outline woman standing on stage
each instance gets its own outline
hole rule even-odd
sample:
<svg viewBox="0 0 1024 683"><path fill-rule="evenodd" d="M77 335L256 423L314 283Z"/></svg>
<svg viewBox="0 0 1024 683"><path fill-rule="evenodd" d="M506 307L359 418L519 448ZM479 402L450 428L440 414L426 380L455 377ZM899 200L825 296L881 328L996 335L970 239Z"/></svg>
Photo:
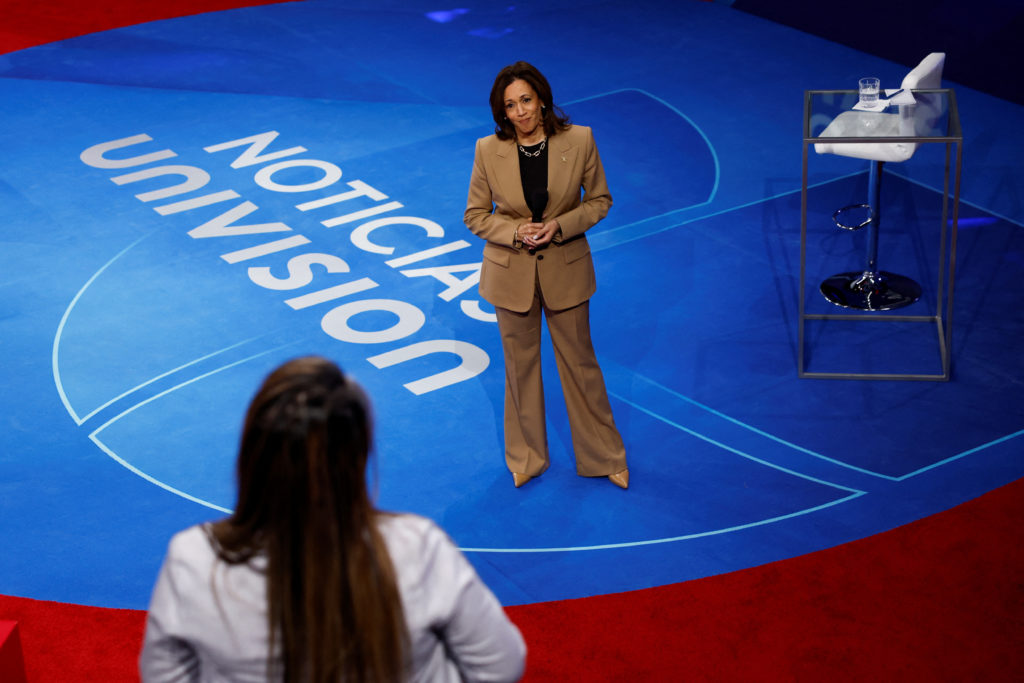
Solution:
<svg viewBox="0 0 1024 683"><path fill-rule="evenodd" d="M371 409L362 388L330 361L310 356L290 361L270 374L249 406L237 464L238 502L230 518L189 528L173 537L151 600L140 667L142 681L256 681L377 683L407 681L517 681L523 673L525 650L520 634L472 567L440 528L423 517L377 511L367 491L366 466L372 443Z"/></svg>
<svg viewBox="0 0 1024 683"><path fill-rule="evenodd" d="M589 301L597 286L586 231L605 216L612 203L600 158L590 128L571 124L562 111L554 106L549 82L535 67L521 61L501 69L489 95L496 133L477 141L464 221L472 232L485 240L480 287L481 296L495 306L506 370L504 431L506 460L517 488L542 473L549 467L540 356L541 317L547 320L567 408L578 475L605 478L626 489L629 479L624 446L615 424L590 336Z"/></svg>

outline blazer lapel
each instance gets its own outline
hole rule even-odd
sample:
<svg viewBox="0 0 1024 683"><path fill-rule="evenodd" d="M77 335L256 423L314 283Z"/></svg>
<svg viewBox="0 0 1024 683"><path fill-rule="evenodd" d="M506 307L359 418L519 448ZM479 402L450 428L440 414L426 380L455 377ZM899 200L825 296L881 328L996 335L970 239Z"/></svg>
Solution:
<svg viewBox="0 0 1024 683"><path fill-rule="evenodd" d="M503 196L507 197L510 203L509 207L523 217L530 217L531 213L523 192L519 166L519 161L515 141L509 140L498 146L494 160L497 183Z"/></svg>
<svg viewBox="0 0 1024 683"><path fill-rule="evenodd" d="M578 199L579 189L572 187L573 178L578 176L572 172L576 164L579 147L571 144L567 135L556 135L550 138L551 144L548 156L548 175L549 207L557 207L557 211L561 212L564 208L562 204L567 200L571 203Z"/></svg>

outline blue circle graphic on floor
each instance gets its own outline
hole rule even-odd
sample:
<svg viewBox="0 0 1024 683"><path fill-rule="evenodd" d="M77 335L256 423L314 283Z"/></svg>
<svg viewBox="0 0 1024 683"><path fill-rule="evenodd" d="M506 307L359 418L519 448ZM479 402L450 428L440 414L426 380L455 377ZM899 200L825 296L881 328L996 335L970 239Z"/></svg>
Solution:
<svg viewBox="0 0 1024 683"><path fill-rule="evenodd" d="M628 449L632 489L578 476L550 345L543 356L552 469L518 491L504 466L501 434L504 372L493 310L477 293L482 244L461 223L475 140L493 130L486 99L495 70L513 59L507 36L544 25L544 16L481 4L457 13L338 9L325 2L302 2L201 15L115 30L5 56L0 137L10 160L0 184L5 232L3 322L10 360L3 373L13 452L0 459L9 476L3 537L26 551L0 561L5 590L34 597L142 608L170 533L231 510L234 460L244 408L267 372L288 358L313 353L334 359L366 386L374 401L378 431L373 481L382 507L428 515L445 527L506 604L576 597L676 582L789 557L869 535L960 503L1023 474L1014 453L1022 426L1016 387L993 387L966 362L951 384L808 382L795 374L793 235L782 233L800 189L767 193L772 170L751 168L748 182L723 182L723 170L744 154L740 142L721 131L720 106L673 79L647 79L613 63L584 78L548 47L536 55L571 119L593 128L616 204L590 234L599 290L591 304L594 336L616 418ZM999 400L1003 407L965 429L946 418L970 399ZM1004 239L1004 252L1021 253L1011 225L977 210L989 231L964 240ZM823 203L843 201L863 180L843 172L821 185ZM996 297L978 266L961 271L962 297ZM976 320L961 359L992 354L986 320ZM930 212L934 191L891 179L908 204ZM57 539L75 549L70 560L52 561ZM691 7L694 21L710 21L716 9Z"/></svg>

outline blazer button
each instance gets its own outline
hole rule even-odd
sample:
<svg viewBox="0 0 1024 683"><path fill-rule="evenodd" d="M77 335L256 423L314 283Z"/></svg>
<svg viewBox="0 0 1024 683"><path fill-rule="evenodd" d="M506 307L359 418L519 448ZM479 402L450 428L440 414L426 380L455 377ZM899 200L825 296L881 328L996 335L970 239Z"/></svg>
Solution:
<svg viewBox="0 0 1024 683"><path fill-rule="evenodd" d="M538 260L543 260L544 256L543 254L539 254L537 257Z"/></svg>

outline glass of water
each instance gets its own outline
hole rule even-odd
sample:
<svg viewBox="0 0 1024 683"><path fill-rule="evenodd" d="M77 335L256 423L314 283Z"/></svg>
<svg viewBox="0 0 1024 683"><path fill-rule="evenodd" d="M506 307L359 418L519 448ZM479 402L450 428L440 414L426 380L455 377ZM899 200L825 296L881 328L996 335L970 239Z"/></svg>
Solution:
<svg viewBox="0 0 1024 683"><path fill-rule="evenodd" d="M879 97L879 90L880 82L879 78L868 77L859 79L859 100L862 105L869 106L873 106L877 104Z"/></svg>

